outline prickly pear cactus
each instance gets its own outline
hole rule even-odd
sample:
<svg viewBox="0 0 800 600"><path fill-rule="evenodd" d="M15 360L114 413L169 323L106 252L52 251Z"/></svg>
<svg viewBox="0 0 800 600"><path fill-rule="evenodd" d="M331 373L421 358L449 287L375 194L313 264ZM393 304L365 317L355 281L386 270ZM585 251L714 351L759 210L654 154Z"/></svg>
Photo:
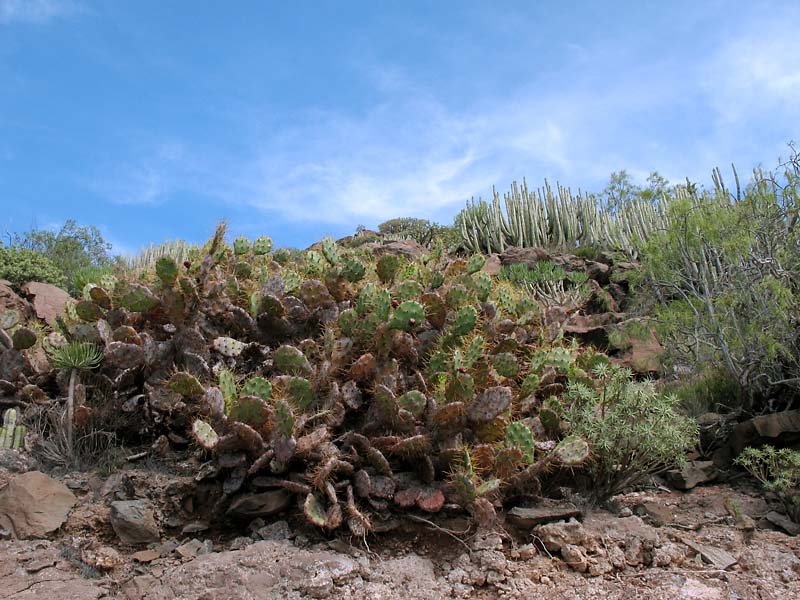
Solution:
<svg viewBox="0 0 800 600"><path fill-rule="evenodd" d="M507 426L505 432L504 440L506 447L517 448L521 451L524 461L528 464L533 464L535 455L535 438L529 427L521 421L514 421Z"/></svg>
<svg viewBox="0 0 800 600"><path fill-rule="evenodd" d="M476 254L471 257L467 263L466 270L468 274L472 274L476 273L482 269L485 263L485 257L481 254Z"/></svg>
<svg viewBox="0 0 800 600"><path fill-rule="evenodd" d="M269 380L259 376L255 376L248 379L242 386L239 392L241 396L256 396L265 401L269 400L272 393L272 385Z"/></svg>
<svg viewBox="0 0 800 600"><path fill-rule="evenodd" d="M384 254L378 261L376 269L379 278L382 283L387 284L392 283L401 265L401 261L397 256L389 254Z"/></svg>
<svg viewBox="0 0 800 600"><path fill-rule="evenodd" d="M492 356L492 364L497 373L503 377L512 378L518 374L519 370L519 364L515 356L511 353L503 352L505 353L499 353Z"/></svg>
<svg viewBox="0 0 800 600"><path fill-rule="evenodd" d="M327 237L322 240L321 245L322 253L328 263L333 266L337 265L340 260L340 255L337 243L331 237Z"/></svg>
<svg viewBox="0 0 800 600"><path fill-rule="evenodd" d="M257 256L263 256L268 254L272 251L273 243L271 238L266 236L260 236L255 239L253 243L253 254Z"/></svg>
<svg viewBox="0 0 800 600"><path fill-rule="evenodd" d="M178 266L174 259L170 257L162 257L157 260L155 267L157 277L165 287L173 287L177 280L179 272Z"/></svg>
<svg viewBox="0 0 800 600"><path fill-rule="evenodd" d="M279 373L286 374L303 374L311 371L311 367L309 362L301 350L291 345L284 345L275 350L273 361L274 367Z"/></svg>
<svg viewBox="0 0 800 600"><path fill-rule="evenodd" d="M240 236L235 238L233 243L234 253L236 256L240 256L244 255L248 253L250 249L250 242L246 237Z"/></svg>
<svg viewBox="0 0 800 600"><path fill-rule="evenodd" d="M484 272L479 272L474 279L474 284L476 296L479 301L484 302L488 301L490 295L492 290L492 283L491 276Z"/></svg>
<svg viewBox="0 0 800 600"><path fill-rule="evenodd" d="M400 329L404 331L410 331L423 324L425 320L425 311L423 306L417 302L408 300L402 303L395 310L393 316L389 323L389 327L395 329Z"/></svg>
<svg viewBox="0 0 800 600"><path fill-rule="evenodd" d="M217 337L212 343L212 347L218 352L224 356L234 358L240 355L246 346L246 344L244 343L229 337Z"/></svg>
<svg viewBox="0 0 800 600"><path fill-rule="evenodd" d="M457 336L464 336L472 332L477 324L477 313L475 309L469 305L458 310L452 325L452 333Z"/></svg>
<svg viewBox="0 0 800 600"><path fill-rule="evenodd" d="M11 337L13 342L14 349L19 351L26 350L34 346L37 340L37 335L33 330L26 327L20 327L15 329Z"/></svg>
<svg viewBox="0 0 800 600"><path fill-rule="evenodd" d="M195 441L203 448L207 450L213 450L217 445L219 441L219 436L208 423L197 418L192 425L192 435Z"/></svg>
<svg viewBox="0 0 800 600"><path fill-rule="evenodd" d="M556 458L562 465L572 467L578 466L584 463L589 457L590 451L588 443L582 438L571 436L563 440L559 443L554 451Z"/></svg>

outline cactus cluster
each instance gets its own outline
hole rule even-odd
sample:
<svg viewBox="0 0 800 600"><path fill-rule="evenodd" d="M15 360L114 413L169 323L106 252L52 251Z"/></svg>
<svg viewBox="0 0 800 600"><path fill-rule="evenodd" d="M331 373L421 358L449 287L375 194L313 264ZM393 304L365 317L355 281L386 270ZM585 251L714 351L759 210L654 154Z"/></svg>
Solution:
<svg viewBox="0 0 800 600"><path fill-rule="evenodd" d="M439 251L415 261L389 253L377 259L326 238L317 249L279 262L271 257L271 240L238 238L228 247L221 227L196 261L183 267L164 255L134 281L117 281L113 287L92 286L58 323L58 332L43 337L7 314L0 315L4 352L23 357L35 343L53 349L79 340L102 351L103 362L93 375L137 425L136 433L168 434L175 444L189 443L216 467L197 475L218 491L215 513L220 514L241 495L265 489L282 489L296 497L308 521L327 530L345 527L361 536L394 513L411 508L437 513L446 504L460 507L482 523L489 523L505 497L535 490L537 479L553 468L579 466L589 454L585 442L569 437L568 426L558 414L555 427L542 400L559 394L569 380L582 377L582 354L567 348L541 348L541 336L522 291L483 272L484 258L454 259ZM23 366L7 384L31 391L30 386L50 390L65 384L53 374L35 376Z"/></svg>

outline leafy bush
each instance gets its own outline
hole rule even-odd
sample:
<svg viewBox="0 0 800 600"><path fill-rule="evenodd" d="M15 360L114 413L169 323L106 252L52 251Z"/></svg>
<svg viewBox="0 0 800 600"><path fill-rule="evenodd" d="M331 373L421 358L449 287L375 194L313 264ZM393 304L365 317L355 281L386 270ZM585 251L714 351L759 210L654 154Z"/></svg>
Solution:
<svg viewBox="0 0 800 600"><path fill-rule="evenodd" d="M47 257L35 251L23 248L12 247L8 248L0 248L0 278L9 280L15 289L19 289L21 285L29 281L38 281L61 286L65 285L66 279L61 270Z"/></svg>
<svg viewBox="0 0 800 600"><path fill-rule="evenodd" d="M431 247L435 240L441 239L445 247L451 250L456 249L460 243L460 235L455 228L434 223L424 219L410 218L394 218L379 224L378 228L380 233L387 237L401 239L411 239L426 247Z"/></svg>
<svg viewBox="0 0 800 600"><path fill-rule="evenodd" d="M11 246L37 252L50 260L61 272L66 280L69 290L73 295L79 293L81 288L72 280L76 272L89 266L110 266L113 260L109 254L111 246L103 237L99 229L93 226L80 226L73 220L68 220L58 232L47 230L34 230L20 234L15 234Z"/></svg>
<svg viewBox="0 0 800 600"><path fill-rule="evenodd" d="M746 402L743 409L758 412L780 408L769 404L770 399L780 397L788 404L800 393L800 339L798 332L800 265L799 238L795 226L800 208L800 164L796 160L785 173L784 182L780 185L774 176L756 172L753 182L743 191L729 192L716 171L714 192L699 193L692 189L669 205L669 228L649 239L642 252L642 267L637 284L642 298L657 300L654 310L660 329L661 338L677 362L718 366L742 388Z"/></svg>
<svg viewBox="0 0 800 600"><path fill-rule="evenodd" d="M761 483L767 491L774 492L783 503L790 517L796 522L800 523L800 452L788 449L776 449L770 445L759 448L747 448L735 459L736 463L743 467Z"/></svg>
<svg viewBox="0 0 800 600"><path fill-rule="evenodd" d="M678 400L673 396L658 394L652 381L634 382L631 370L600 365L592 371L600 383L596 388L580 382L570 382L567 393L567 406L564 417L569 424L570 433L585 438L590 445L592 456L585 467L592 483L592 493L596 500L604 500L642 482L647 476L660 473L683 461L685 452L693 446L697 437L697 428L694 421L679 414L677 410Z"/></svg>

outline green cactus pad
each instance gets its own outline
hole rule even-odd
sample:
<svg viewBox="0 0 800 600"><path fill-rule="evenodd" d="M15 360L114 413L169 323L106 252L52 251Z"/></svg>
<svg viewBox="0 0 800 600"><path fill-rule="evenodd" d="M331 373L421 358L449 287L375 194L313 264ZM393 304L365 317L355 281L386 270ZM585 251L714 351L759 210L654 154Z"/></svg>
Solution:
<svg viewBox="0 0 800 600"><path fill-rule="evenodd" d="M394 279L401 265L401 261L399 257L391 254L384 254L378 261L376 266L377 274L381 282L385 284L390 284Z"/></svg>
<svg viewBox="0 0 800 600"><path fill-rule="evenodd" d="M232 402L228 415L229 419L244 423L257 430L259 430L270 419L271 415L270 407L265 400L255 395L248 395L241 393L239 397Z"/></svg>
<svg viewBox="0 0 800 600"><path fill-rule="evenodd" d="M273 360L274 367L277 372L284 374L293 374L297 375L311 372L311 365L303 353L295 347L290 345L284 345L275 350Z"/></svg>
<svg viewBox="0 0 800 600"><path fill-rule="evenodd" d="M445 280L445 276L443 272L439 271L436 271L431 275L430 286L431 289L436 289L442 286Z"/></svg>
<svg viewBox="0 0 800 600"><path fill-rule="evenodd" d="M225 414L229 413L233 403L238 396L237 385L233 372L227 369L221 369L218 375L218 387L223 395L225 406Z"/></svg>
<svg viewBox="0 0 800 600"><path fill-rule="evenodd" d="M466 287L461 284L456 284L447 291L445 298L447 305L454 310L462 306L468 301L469 293Z"/></svg>
<svg viewBox="0 0 800 600"><path fill-rule="evenodd" d="M326 237L321 242L321 247L322 253L328 263L333 266L338 264L340 260L339 248L336 242L330 237Z"/></svg>
<svg viewBox="0 0 800 600"><path fill-rule="evenodd" d="M590 452L588 443L584 439L574 436L566 438L560 442L553 452L560 463L564 466L578 466L584 463L589 457Z"/></svg>
<svg viewBox="0 0 800 600"><path fill-rule="evenodd" d="M249 279L252 275L252 267L249 262L242 260L241 261L237 261L234 270L236 277L240 279Z"/></svg>
<svg viewBox="0 0 800 600"><path fill-rule="evenodd" d="M422 285L418 282L414 280L406 280L397 285L395 289L398 300L402 302L419 298L422 295L423 291Z"/></svg>
<svg viewBox="0 0 800 600"><path fill-rule="evenodd" d="M309 250L305 256L305 266L306 272L313 276L317 276L323 273L324 269L321 255L317 252L313 250Z"/></svg>
<svg viewBox="0 0 800 600"><path fill-rule="evenodd" d="M456 315L452 325L452 333L457 336L463 336L468 334L476 327L478 318L476 310L471 306L467 306L460 309Z"/></svg>
<svg viewBox="0 0 800 600"><path fill-rule="evenodd" d="M558 414L553 410L549 408L542 408L539 412L539 418L544 428L549 431L558 431L561 424L561 420Z"/></svg>
<svg viewBox="0 0 800 600"><path fill-rule="evenodd" d="M423 393L417 390L410 390L401 396L398 400L398 404L401 408L406 410L416 418L419 418L423 413L427 405L427 398Z"/></svg>
<svg viewBox="0 0 800 600"><path fill-rule="evenodd" d="M273 243L272 238L265 236L259 236L254 240L252 250L253 248L253 254L257 256L262 256L268 254L272 251Z"/></svg>
<svg viewBox="0 0 800 600"><path fill-rule="evenodd" d="M155 266L156 274L163 285L167 287L172 287L176 283L179 272L178 266L175 260L170 257L165 256L158 259Z"/></svg>
<svg viewBox="0 0 800 600"><path fill-rule="evenodd" d="M398 329L405 331L410 331L423 324L425 320L425 311L423 306L419 302L409 300L402 303L395 309L393 317L389 322L389 328Z"/></svg>
<svg viewBox="0 0 800 600"><path fill-rule="evenodd" d="M309 407L314 403L315 399L313 388L310 382L306 379L302 377L290 377L287 381L285 387L285 391L288 397L295 406L301 410L304 410Z"/></svg>
<svg viewBox="0 0 800 600"><path fill-rule="evenodd" d="M359 324L359 314L353 309L346 309L339 314L338 323L340 331L346 336L353 336L357 329Z"/></svg>
<svg viewBox="0 0 800 600"><path fill-rule="evenodd" d="M88 322L95 322L103 318L105 314L101 307L91 301L85 300L81 300L76 304L75 309L78 316L81 320Z"/></svg>
<svg viewBox="0 0 800 600"><path fill-rule="evenodd" d="M472 274L476 273L482 269L485 263L485 257L480 254L476 254L471 257L467 263L466 270L468 274Z"/></svg>
<svg viewBox="0 0 800 600"><path fill-rule="evenodd" d="M518 374L519 370L519 364L514 354L505 352L492 355L492 365L499 375L503 377L512 378Z"/></svg>
<svg viewBox="0 0 800 600"><path fill-rule="evenodd" d="M484 272L479 272L474 279L474 285L477 298L480 302L487 302L492 290L492 281L491 276Z"/></svg>
<svg viewBox="0 0 800 600"><path fill-rule="evenodd" d="M204 392L204 388L194 376L186 372L177 372L169 380L168 385L170 390L190 399L196 400L202 397Z"/></svg>
<svg viewBox="0 0 800 600"><path fill-rule="evenodd" d="M535 439L533 434L529 427L521 421L516 421L511 423L506 427L504 439L506 447L512 447L520 449L526 463L531 464L534 462L535 450Z"/></svg>
<svg viewBox="0 0 800 600"><path fill-rule="evenodd" d="M121 305L128 310L134 312L146 312L156 307L159 303L158 299L146 286L134 284L123 294L121 300Z"/></svg>
<svg viewBox="0 0 800 600"><path fill-rule="evenodd" d="M245 254L250 250L250 244L249 239L243 236L240 236L235 238L233 243L234 253L237 257Z"/></svg>
<svg viewBox="0 0 800 600"><path fill-rule="evenodd" d="M475 393L474 389L475 385L473 377L469 373L457 372L449 379L445 392L445 396L448 402L466 402L471 401Z"/></svg>
<svg viewBox="0 0 800 600"><path fill-rule="evenodd" d="M245 396L245 395L256 396L265 401L269 400L272 393L272 385L269 380L259 376L255 376L248 379L242 386L240 391L240 395Z"/></svg>
<svg viewBox="0 0 800 600"><path fill-rule="evenodd" d="M391 297L389 291L385 289L379 289L375 292L374 299L374 311L377 318L383 322L388 321L391 310L392 303L391 302Z"/></svg>
<svg viewBox="0 0 800 600"><path fill-rule="evenodd" d="M355 283L363 279L366 273L366 268L362 262L354 258L346 258L343 262L340 273L346 280L352 283Z"/></svg>

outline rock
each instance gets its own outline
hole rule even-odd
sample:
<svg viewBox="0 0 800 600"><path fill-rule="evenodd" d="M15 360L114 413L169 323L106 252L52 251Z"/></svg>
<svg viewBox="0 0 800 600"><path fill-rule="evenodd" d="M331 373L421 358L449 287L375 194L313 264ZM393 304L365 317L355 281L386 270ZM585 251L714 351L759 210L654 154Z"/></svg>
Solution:
<svg viewBox="0 0 800 600"><path fill-rule="evenodd" d="M602 285L605 285L609 283L610 273L611 269L610 266L601 262L587 261L586 266L586 272L589 278L596 281Z"/></svg>
<svg viewBox="0 0 800 600"><path fill-rule="evenodd" d="M538 262L551 260L551 255L545 249L538 247L531 248L511 247L505 250L499 257L502 265L524 264L530 267L535 266Z"/></svg>
<svg viewBox="0 0 800 600"><path fill-rule="evenodd" d="M259 528L256 532L261 539L268 541L277 541L290 539L292 537L292 533L287 522L283 520L281 520Z"/></svg>
<svg viewBox="0 0 800 600"><path fill-rule="evenodd" d="M560 521L567 520L571 518L580 518L583 512L571 503L559 503L548 505L545 504L530 508L520 507L515 507L509 510L506 515L507 520L518 527L526 529L530 529L538 525L555 521Z"/></svg>
<svg viewBox="0 0 800 600"><path fill-rule="evenodd" d="M0 526L9 530L18 538L40 538L58 529L65 521L69 512L76 503L75 497L69 489L61 483L38 471L32 471L15 477L0 493Z"/></svg>
<svg viewBox="0 0 800 600"><path fill-rule="evenodd" d="M571 519L567 522L560 522L541 525L534 529L535 534L541 541L547 550L551 552L559 552L566 545L576 545L574 546L586 545L588 537L581 524L576 519Z"/></svg>
<svg viewBox="0 0 800 600"><path fill-rule="evenodd" d="M201 555L213 552L213 546L210 540L203 542L195 538L177 547L175 551L183 558L194 558Z"/></svg>
<svg viewBox="0 0 800 600"><path fill-rule="evenodd" d="M670 485L679 490L689 490L701 484L711 482L717 478L717 470L713 461L689 461L680 469L675 469L666 472L665 476Z"/></svg>
<svg viewBox="0 0 800 600"><path fill-rule="evenodd" d="M800 440L800 410L792 410L758 416L736 425L731 437L731 444L736 454L740 453L745 447L764 441L774 444L779 437L782 443L790 444ZM767 438L762 440L759 438Z"/></svg>
<svg viewBox="0 0 800 600"><path fill-rule="evenodd" d="M770 511L763 516L770 523L776 526L791 535L800 535L800 524L796 523L786 516L774 511Z"/></svg>
<svg viewBox="0 0 800 600"><path fill-rule="evenodd" d="M36 460L29 454L21 449L0 449L0 470L5 470L14 473L22 473L30 471L36 468Z"/></svg>
<svg viewBox="0 0 800 600"><path fill-rule="evenodd" d="M13 291L9 285L0 279L0 314L10 309L18 312L21 321L24 321L31 317L32 312L30 304Z"/></svg>
<svg viewBox="0 0 800 600"><path fill-rule="evenodd" d="M38 282L28 282L22 286L22 292L33 297L32 303L36 316L44 320L53 328L56 324L56 317L64 314L66 303L71 300L70 294L54 285Z"/></svg>
<svg viewBox="0 0 800 600"><path fill-rule="evenodd" d="M238 498L232 503L227 512L228 516L237 519L248 521L260 517L267 517L285 510L291 503L293 498L292 494L282 488L278 490L272 490L257 494L250 494Z"/></svg>
<svg viewBox="0 0 800 600"><path fill-rule="evenodd" d="M81 560L86 564L100 570L110 570L122 565L125 561L116 549L108 546L99 546L97 547L91 546L81 551Z"/></svg>
<svg viewBox="0 0 800 600"><path fill-rule="evenodd" d="M562 560L573 569L579 572L586 572L589 568L589 561L582 547L570 544L566 544L560 549Z"/></svg>
<svg viewBox="0 0 800 600"><path fill-rule="evenodd" d="M647 502L636 505L634 512L640 516L646 516L654 526L661 527L670 523L673 519L673 512L667 507L662 504L655 502Z"/></svg>
<svg viewBox="0 0 800 600"><path fill-rule="evenodd" d="M663 353L663 348L656 336L654 331L652 329L643 340L636 336L629 336L630 347L622 354L612 358L613 364L622 367L630 368L634 373L642 375L657 374L661 368L660 358Z"/></svg>
<svg viewBox="0 0 800 600"><path fill-rule="evenodd" d="M415 259L428 254L429 250L420 244L413 240L399 240L385 243L375 248L375 252L379 255L386 254L392 254L408 258Z"/></svg>
<svg viewBox="0 0 800 600"><path fill-rule="evenodd" d="M122 542L130 545L151 543L159 541L160 534L152 504L146 500L130 500L128 501L116 501L111 503L111 509L110 518L112 527Z"/></svg>
<svg viewBox="0 0 800 600"><path fill-rule="evenodd" d="M680 540L689 547L696 551L707 563L711 564L716 568L722 570L726 570L738 562L738 559L726 551L720 548L695 542L687 539Z"/></svg>
<svg viewBox="0 0 800 600"><path fill-rule="evenodd" d="M142 563L148 563L153 561L161 557L161 555L158 551L151 549L146 550L142 550L132 554L131 557L133 560Z"/></svg>
<svg viewBox="0 0 800 600"><path fill-rule="evenodd" d="M498 275L500 273L502 266L501 260L499 255L495 253L486 256L484 265L481 269L481 271L486 273L493 277Z"/></svg>

